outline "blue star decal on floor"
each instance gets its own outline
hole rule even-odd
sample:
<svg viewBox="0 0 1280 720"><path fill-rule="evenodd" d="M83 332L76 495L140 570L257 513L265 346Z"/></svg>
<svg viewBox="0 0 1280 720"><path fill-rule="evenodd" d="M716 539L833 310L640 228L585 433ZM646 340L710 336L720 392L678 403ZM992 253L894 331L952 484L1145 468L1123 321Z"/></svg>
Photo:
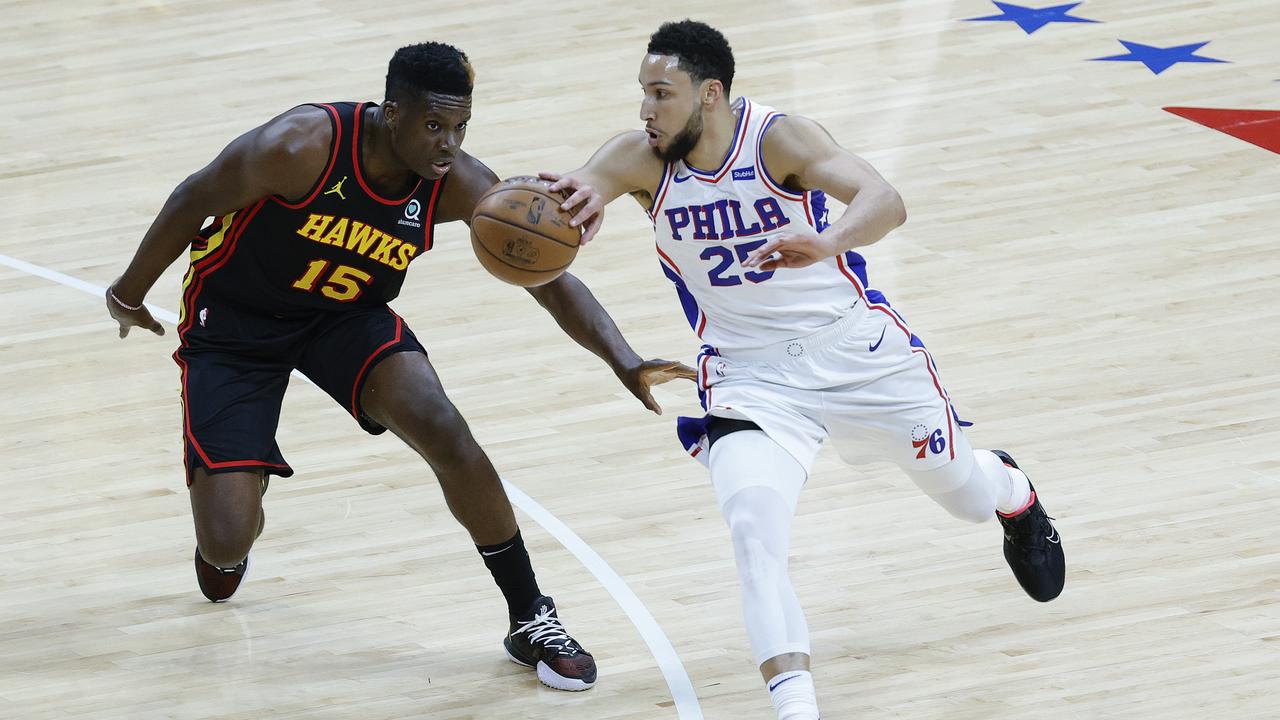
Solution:
<svg viewBox="0 0 1280 720"><path fill-rule="evenodd" d="M1041 8L1027 7L993 0L993 4L1002 11L1002 15L996 15L964 19L968 21L1003 21L1014 22L1028 35L1050 23L1097 23L1101 21L1082 18L1068 15L1071 10L1082 3L1078 2Z"/></svg>
<svg viewBox="0 0 1280 720"><path fill-rule="evenodd" d="M1162 48L1129 41L1118 41L1130 51L1126 54L1089 59L1095 61L1126 61L1141 62L1155 74L1159 74L1176 64L1185 62L1198 63L1229 63L1229 61L1196 55L1197 51L1209 43L1208 41L1199 43Z"/></svg>

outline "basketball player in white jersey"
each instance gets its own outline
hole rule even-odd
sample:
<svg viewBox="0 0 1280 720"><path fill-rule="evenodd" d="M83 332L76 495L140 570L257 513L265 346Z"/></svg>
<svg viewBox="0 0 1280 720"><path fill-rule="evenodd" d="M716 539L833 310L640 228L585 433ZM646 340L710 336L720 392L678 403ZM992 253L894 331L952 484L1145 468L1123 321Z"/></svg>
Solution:
<svg viewBox="0 0 1280 720"><path fill-rule="evenodd" d="M640 115L646 128L612 138L581 168L558 179L556 187L574 191L565 208L598 196L576 218L596 224L602 205L628 192L649 212L655 226L658 259L693 330L704 344L698 360L700 394L707 417L681 420L678 429L688 451L708 463L719 504L731 530L749 639L779 718L795 720L818 718L806 621L787 575L788 537L798 495L821 443L829 437L844 459L885 458L897 463L924 492L959 519L982 523L996 514L1004 530L1004 554L1019 584L1037 601L1053 600L1064 586L1065 564L1060 539L1024 473L1006 452L973 449L962 432L930 354L882 294L868 287L865 262L853 249L875 243L906 220L899 194L867 163L838 145L818 123L729 95L735 65L730 47L718 31L700 22L666 23L652 36L638 76L644 95ZM828 225L824 192L848 205L841 217Z"/></svg>

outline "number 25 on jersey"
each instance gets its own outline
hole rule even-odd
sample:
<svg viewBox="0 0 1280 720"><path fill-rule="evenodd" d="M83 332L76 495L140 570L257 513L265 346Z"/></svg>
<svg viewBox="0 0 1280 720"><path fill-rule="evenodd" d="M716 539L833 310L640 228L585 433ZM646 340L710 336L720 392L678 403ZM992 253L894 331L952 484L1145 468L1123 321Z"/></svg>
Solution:
<svg viewBox="0 0 1280 720"><path fill-rule="evenodd" d="M734 265L735 253L739 263L744 262L752 251L765 244L766 240L762 239L733 246L732 250L723 246L713 246L705 248L700 255L700 259L718 261L716 265L708 273L711 285L720 287L742 285L742 276L752 283L761 283L772 277L775 271L762 272L746 271L741 277L737 274L725 274L728 269Z"/></svg>

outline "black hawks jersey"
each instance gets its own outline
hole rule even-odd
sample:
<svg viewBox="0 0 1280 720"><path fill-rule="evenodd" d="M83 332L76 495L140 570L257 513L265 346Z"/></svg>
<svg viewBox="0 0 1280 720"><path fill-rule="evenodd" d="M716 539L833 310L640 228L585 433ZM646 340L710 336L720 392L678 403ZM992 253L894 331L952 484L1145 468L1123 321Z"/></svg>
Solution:
<svg viewBox="0 0 1280 720"><path fill-rule="evenodd" d="M363 114L369 103L315 104L328 112L334 134L327 168L305 198L294 204L276 195L216 219L194 239L185 289L188 293L206 288L238 303L280 316L298 315L317 310L339 310L355 306L381 305L398 296L409 263L432 247L433 214L445 181L420 179L412 191L402 197L384 198L369 186L362 174L361 137Z"/></svg>

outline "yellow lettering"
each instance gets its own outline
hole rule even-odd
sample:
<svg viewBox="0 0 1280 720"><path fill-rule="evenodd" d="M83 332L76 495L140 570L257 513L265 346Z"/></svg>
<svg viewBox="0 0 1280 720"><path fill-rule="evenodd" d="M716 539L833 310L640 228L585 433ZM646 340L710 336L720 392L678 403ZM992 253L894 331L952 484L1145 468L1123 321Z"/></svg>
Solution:
<svg viewBox="0 0 1280 720"><path fill-rule="evenodd" d="M326 234L318 242L340 246L342 246L345 238L348 225L348 218L339 218L337 223L333 224L332 229Z"/></svg>
<svg viewBox="0 0 1280 720"><path fill-rule="evenodd" d="M369 256L371 259L388 265L392 265L391 251L397 246L402 244L402 241L392 236L382 234L378 248Z"/></svg>
<svg viewBox="0 0 1280 720"><path fill-rule="evenodd" d="M333 216L314 214L309 215L308 219L304 226L297 230L298 234L314 241L321 242L320 238L334 218Z"/></svg>
<svg viewBox="0 0 1280 720"><path fill-rule="evenodd" d="M351 231L346 243L346 249L355 251L361 255L366 255L370 246L381 233L367 225L354 220L351 224Z"/></svg>
<svg viewBox="0 0 1280 720"><path fill-rule="evenodd" d="M396 260L389 265L394 269L399 270L405 270L408 266L412 258L416 255L417 247L409 243L405 242L398 247L398 254Z"/></svg>

